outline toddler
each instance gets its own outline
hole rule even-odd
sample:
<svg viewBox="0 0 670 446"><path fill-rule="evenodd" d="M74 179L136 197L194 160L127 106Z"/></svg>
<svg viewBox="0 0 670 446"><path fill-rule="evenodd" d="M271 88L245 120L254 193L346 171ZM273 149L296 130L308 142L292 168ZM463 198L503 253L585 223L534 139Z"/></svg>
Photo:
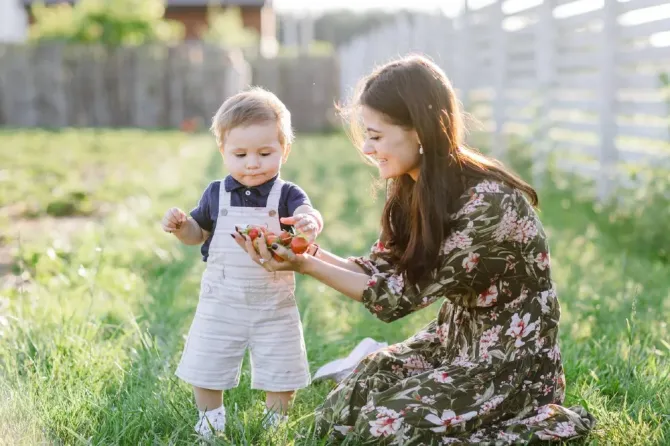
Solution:
<svg viewBox="0 0 670 446"><path fill-rule="evenodd" d="M201 282L199 301L176 375L193 386L199 418L195 428L200 435L209 436L225 429L225 410L223 404L223 391L238 386L243 358L247 347L251 352L252 388L266 391L266 422L276 425L283 421L294 391L309 385L310 378L300 318L294 295L295 285L293 272L269 272L252 261L231 235L237 227L249 225L265 226L277 235L291 223L312 242L321 231L324 225L320 213L312 207L309 198L301 188L280 178L280 168L287 158L293 138L289 111L274 94L257 87L238 94L225 101L213 118L212 129L229 175L223 180L210 183L196 207L187 215L177 207L167 210L162 222L163 229L173 234L182 242L189 245L202 244L201 250L206 266Z"/></svg>

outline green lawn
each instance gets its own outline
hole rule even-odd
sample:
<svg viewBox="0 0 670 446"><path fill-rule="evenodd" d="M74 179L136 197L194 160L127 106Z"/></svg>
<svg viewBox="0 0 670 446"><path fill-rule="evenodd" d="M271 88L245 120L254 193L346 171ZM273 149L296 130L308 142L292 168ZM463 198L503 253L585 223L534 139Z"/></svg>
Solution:
<svg viewBox="0 0 670 446"><path fill-rule="evenodd" d="M195 412L189 387L173 375L198 296L198 283L203 267L197 247L185 247L159 229L159 220L170 205L190 210L209 181L225 174L210 136L189 136L175 132L108 131L18 132L0 132L0 272L4 273L0 302L0 444L194 444ZM597 429L585 444L670 444L670 338L667 324L670 319L670 265L642 249L628 249L632 234L568 188L542 192L542 219L550 236L555 279L559 286L563 312L561 337L568 385L568 405L583 404L600 420ZM343 136L299 136L282 176L303 186L324 216L327 227L319 243L342 255L363 254L376 237L382 196L376 201L369 197L375 172L364 165ZM390 325L377 321L361 307L311 279L299 278L298 295L312 371L329 360L344 355L365 336L393 343L404 339L437 314L434 306ZM312 412L332 386L322 382L298 393L289 426L273 434L260 429L263 395L248 389L249 375L245 370L241 387L227 393L228 431L218 444L315 444L311 434ZM2 268L3 257L14 259Z"/></svg>

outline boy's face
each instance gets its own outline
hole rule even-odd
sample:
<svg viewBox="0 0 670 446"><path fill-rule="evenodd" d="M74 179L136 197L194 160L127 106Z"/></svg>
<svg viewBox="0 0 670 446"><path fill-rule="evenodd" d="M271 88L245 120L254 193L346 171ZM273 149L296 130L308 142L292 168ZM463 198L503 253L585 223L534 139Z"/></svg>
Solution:
<svg viewBox="0 0 670 446"><path fill-rule="evenodd" d="M233 178L248 187L259 186L277 175L284 160L283 157L284 151L278 137L278 129L276 123L269 122L261 124L254 124L242 127L236 127L230 130L225 137L223 145L220 149L226 166Z"/></svg>

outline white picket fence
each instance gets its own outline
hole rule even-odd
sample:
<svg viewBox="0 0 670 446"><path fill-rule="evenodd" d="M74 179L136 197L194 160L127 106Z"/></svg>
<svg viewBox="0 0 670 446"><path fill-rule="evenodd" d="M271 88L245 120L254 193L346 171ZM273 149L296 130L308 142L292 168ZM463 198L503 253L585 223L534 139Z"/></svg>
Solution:
<svg viewBox="0 0 670 446"><path fill-rule="evenodd" d="M631 172L649 172L653 167L670 166L670 87L666 79L670 74L670 1L666 0L535 0L492 1L480 8L466 7L458 17L452 18L440 15L410 19L405 17L353 40L339 49L342 99L348 98L358 80L376 66L393 58L412 52L428 55L444 69L453 82L466 109L479 121L494 154L504 159L507 146L519 138L532 145L539 180L550 154L556 155L560 168L590 176L597 181L599 196L606 197L617 184L626 184Z"/></svg>

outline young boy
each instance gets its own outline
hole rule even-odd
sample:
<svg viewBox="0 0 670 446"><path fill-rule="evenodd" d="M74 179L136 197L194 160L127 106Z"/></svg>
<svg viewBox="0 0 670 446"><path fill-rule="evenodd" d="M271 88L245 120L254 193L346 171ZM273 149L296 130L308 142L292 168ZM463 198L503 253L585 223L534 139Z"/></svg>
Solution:
<svg viewBox="0 0 670 446"><path fill-rule="evenodd" d="M296 229L313 241L323 228L322 216L312 206L306 193L296 185L281 180L279 176L280 167L287 159L293 138L289 111L274 94L259 88L254 88L231 97L222 105L213 118L212 129L225 165L230 173L224 180L211 182L189 217L177 208L168 209L163 219L163 229L174 234L179 240L188 245L203 244L201 250L207 265L202 278L199 301L176 375L193 386L200 417L195 427L197 432L206 436L212 435L210 424L217 432L225 429L225 410L222 403L223 391L238 386L241 365L246 349L250 348L252 369L252 388L266 391L267 420L274 426L283 421L294 391L309 385L310 378L300 319L294 296L295 285L293 272L269 272L251 260L231 236L237 226L254 225L265 226L276 234L287 228L280 224L280 218L294 217Z"/></svg>

